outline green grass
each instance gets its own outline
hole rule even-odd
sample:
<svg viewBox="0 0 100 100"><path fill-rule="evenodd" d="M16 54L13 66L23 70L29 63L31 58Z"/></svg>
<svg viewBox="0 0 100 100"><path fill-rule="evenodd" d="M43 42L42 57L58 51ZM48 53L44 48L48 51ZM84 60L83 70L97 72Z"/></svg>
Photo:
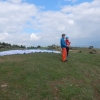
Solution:
<svg viewBox="0 0 100 100"><path fill-rule="evenodd" d="M74 52L70 52L70 57L68 58L68 62L61 62L61 54L47 53L38 53L30 54L18 55L6 56L0 57L0 100L100 100L100 50L95 54L89 54L87 50L83 50L82 53Z"/></svg>

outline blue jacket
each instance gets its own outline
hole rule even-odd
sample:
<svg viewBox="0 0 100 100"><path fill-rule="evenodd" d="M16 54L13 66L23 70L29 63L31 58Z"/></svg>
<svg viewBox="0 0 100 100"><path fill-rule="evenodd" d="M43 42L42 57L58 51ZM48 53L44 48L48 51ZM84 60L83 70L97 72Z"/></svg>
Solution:
<svg viewBox="0 0 100 100"><path fill-rule="evenodd" d="M66 43L64 39L65 38L61 38L60 42L61 46L61 48L66 48Z"/></svg>

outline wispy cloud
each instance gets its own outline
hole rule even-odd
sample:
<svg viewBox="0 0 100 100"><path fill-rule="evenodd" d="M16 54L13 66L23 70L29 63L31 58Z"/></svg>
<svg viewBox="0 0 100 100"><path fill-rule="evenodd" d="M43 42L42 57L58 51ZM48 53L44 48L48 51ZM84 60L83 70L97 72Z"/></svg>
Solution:
<svg viewBox="0 0 100 100"><path fill-rule="evenodd" d="M65 0L63 1L72 2L73 3L79 1L77 0Z"/></svg>
<svg viewBox="0 0 100 100"><path fill-rule="evenodd" d="M21 0L7 0L8 2L15 3L21 3L23 1Z"/></svg>

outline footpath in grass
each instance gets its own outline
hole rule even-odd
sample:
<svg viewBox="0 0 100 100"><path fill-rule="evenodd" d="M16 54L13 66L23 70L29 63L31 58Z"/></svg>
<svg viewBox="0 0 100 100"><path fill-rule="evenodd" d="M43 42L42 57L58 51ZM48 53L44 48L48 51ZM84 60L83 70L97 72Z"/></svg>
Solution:
<svg viewBox="0 0 100 100"><path fill-rule="evenodd" d="M0 57L0 100L100 100L100 53L94 54L88 54L90 53L84 51L80 53L76 52L70 52L70 55L68 59L68 62L61 62L61 54L45 53L38 53L32 54L18 55L6 56Z"/></svg>

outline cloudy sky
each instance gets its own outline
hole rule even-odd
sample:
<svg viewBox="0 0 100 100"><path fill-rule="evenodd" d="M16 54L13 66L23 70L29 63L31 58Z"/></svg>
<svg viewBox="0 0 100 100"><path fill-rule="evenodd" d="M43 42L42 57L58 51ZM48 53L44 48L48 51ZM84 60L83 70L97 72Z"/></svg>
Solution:
<svg viewBox="0 0 100 100"><path fill-rule="evenodd" d="M100 0L0 0L0 42L6 42L8 43L29 46L39 46L37 45L46 46L54 44L59 45L60 45L60 42L61 34L64 33L69 37L72 46L88 46L92 45L96 47L100 47Z"/></svg>

